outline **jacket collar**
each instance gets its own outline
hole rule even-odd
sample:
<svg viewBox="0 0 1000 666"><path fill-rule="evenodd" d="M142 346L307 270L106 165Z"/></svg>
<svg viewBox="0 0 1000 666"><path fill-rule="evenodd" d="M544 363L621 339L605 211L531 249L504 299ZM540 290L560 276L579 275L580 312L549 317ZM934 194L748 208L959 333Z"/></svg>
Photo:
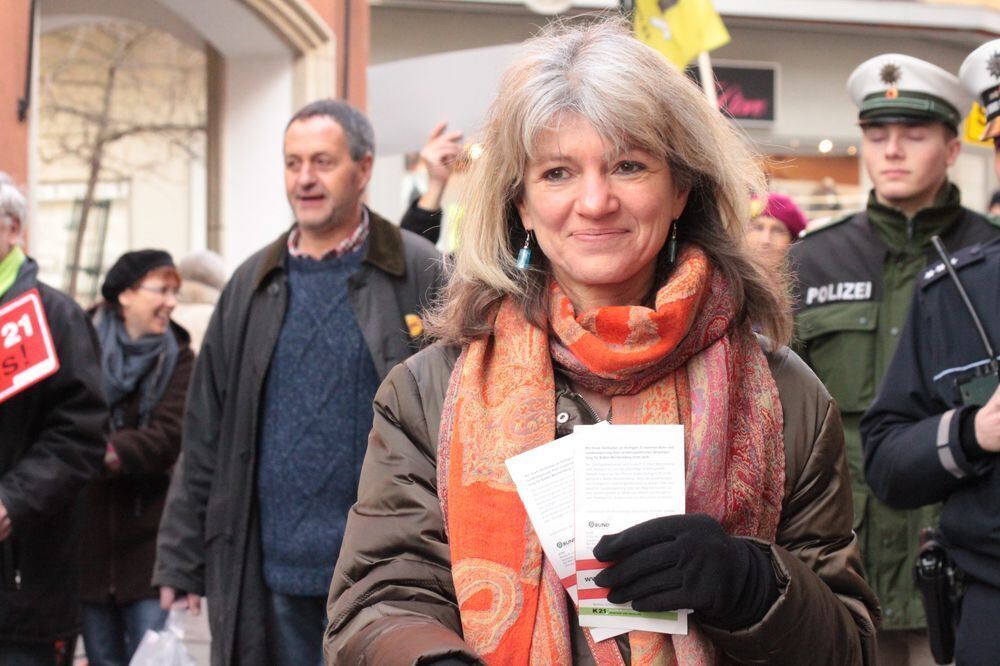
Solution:
<svg viewBox="0 0 1000 666"><path fill-rule="evenodd" d="M369 210L370 224L368 247L364 261L384 272L395 277L404 277L406 272L405 253L401 229L395 225Z"/></svg>
<svg viewBox="0 0 1000 666"><path fill-rule="evenodd" d="M891 249L897 252L921 254L930 243L930 238L936 234L945 234L951 226L959 220L963 213L960 202L960 193L958 187L947 181L937 195L933 204L920 210L909 220L900 210L879 203L873 189L870 195L867 207L868 217L873 227Z"/></svg>
<svg viewBox="0 0 1000 666"><path fill-rule="evenodd" d="M369 235L366 254L363 261L388 274L397 277L405 276L406 268L402 233L400 229L369 209ZM255 289L259 289L266 283L273 272L286 270L288 252L287 243L293 226L266 248L263 261L258 271L255 283Z"/></svg>
<svg viewBox="0 0 1000 666"><path fill-rule="evenodd" d="M32 258L26 257L20 268L14 282L11 286L0 298L0 305L8 302L37 285L38 265Z"/></svg>

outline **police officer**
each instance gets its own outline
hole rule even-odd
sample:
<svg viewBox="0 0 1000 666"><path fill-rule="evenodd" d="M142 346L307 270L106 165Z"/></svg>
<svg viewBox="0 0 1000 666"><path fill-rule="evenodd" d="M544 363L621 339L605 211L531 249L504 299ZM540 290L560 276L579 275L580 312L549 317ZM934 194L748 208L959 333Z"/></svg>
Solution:
<svg viewBox="0 0 1000 666"><path fill-rule="evenodd" d="M979 47L968 56L960 68L960 82L979 102L986 114L986 125L980 138L981 142L993 139L995 152L995 170L1000 178L1000 114L1000 40L992 40Z"/></svg>
<svg viewBox="0 0 1000 666"><path fill-rule="evenodd" d="M917 276L935 256L929 239L938 234L952 251L999 236L1000 230L985 218L960 206L960 190L947 180L947 168L955 162L961 149L956 130L971 100L955 76L927 62L900 54L883 54L858 65L848 80L848 91L859 109L864 165L874 185L866 209L810 233L791 249L792 265L798 279L796 319L799 352L831 392L843 412L845 437L855 499L855 528L859 535L869 581L884 605L883 625L878 638L880 664L933 664L924 632L926 624L920 598L910 577L920 528L936 523L936 508L908 512L892 509L873 497L864 482L859 425L860 417L870 405L903 329Z"/></svg>
<svg viewBox="0 0 1000 666"><path fill-rule="evenodd" d="M877 497L898 509L909 509L944 501L939 525L947 549L967 579L956 643L956 661L958 665L1000 664L1000 498L1000 394L997 390L996 344L1000 344L1000 240L982 246L976 245L952 254L951 262L984 329L981 334L942 262L932 266L920 275L907 325L875 402L862 421L866 478ZM974 51L961 67L961 82L973 93L981 95L989 117L985 138L1000 137L1000 53L1000 40L995 40Z"/></svg>

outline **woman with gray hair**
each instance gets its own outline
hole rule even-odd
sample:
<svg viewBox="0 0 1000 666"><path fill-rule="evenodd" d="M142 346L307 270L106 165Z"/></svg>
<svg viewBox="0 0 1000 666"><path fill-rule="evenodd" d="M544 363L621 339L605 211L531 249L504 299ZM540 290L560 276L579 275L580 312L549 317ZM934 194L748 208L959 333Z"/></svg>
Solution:
<svg viewBox="0 0 1000 666"><path fill-rule="evenodd" d="M16 187L12 179L7 173L0 171L0 224L7 228L17 225L23 224L26 218L26 205L24 197Z"/></svg>
<svg viewBox="0 0 1000 666"><path fill-rule="evenodd" d="M328 663L663 664L779 663L870 664L877 603L861 576L839 414L820 382L783 344L790 332L787 296L751 261L743 241L750 192L761 190L761 176L743 142L686 77L629 35L624 22L602 21L583 26L555 25L529 43L505 75L482 138L483 156L473 164L467 214L446 293L427 326L438 342L391 371L376 397L374 426L359 489L331 587L326 652ZM680 424L684 425L687 514L657 518L601 539L593 554L611 565L595 578L610 600L643 611L694 610L686 636L634 631L599 642L579 625L576 609L543 552L503 461L605 418L617 424ZM749 322L758 322L769 338L755 337Z"/></svg>
<svg viewBox="0 0 1000 666"><path fill-rule="evenodd" d="M20 231L27 222L25 198L6 175L0 172L0 308L6 311L0 322L0 382L5 387L0 393L0 664L51 664L73 660L65 646L72 645L80 623L80 490L99 471L105 446L107 410L103 395L97 340L84 312L71 298L38 280L38 264L20 248ZM34 359L29 350L36 343Z"/></svg>

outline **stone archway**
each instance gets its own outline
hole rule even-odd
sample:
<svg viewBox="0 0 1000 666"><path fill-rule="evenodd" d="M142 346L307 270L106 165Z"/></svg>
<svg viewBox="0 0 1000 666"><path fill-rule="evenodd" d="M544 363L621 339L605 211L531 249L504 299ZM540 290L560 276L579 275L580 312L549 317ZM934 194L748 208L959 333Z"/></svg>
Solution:
<svg viewBox="0 0 1000 666"><path fill-rule="evenodd" d="M254 9L296 49L299 55L296 62L295 105L299 106L317 98L334 96L336 79L335 64L335 39L330 29L319 15L303 0L288 2L281 0L243 0L243 2Z"/></svg>

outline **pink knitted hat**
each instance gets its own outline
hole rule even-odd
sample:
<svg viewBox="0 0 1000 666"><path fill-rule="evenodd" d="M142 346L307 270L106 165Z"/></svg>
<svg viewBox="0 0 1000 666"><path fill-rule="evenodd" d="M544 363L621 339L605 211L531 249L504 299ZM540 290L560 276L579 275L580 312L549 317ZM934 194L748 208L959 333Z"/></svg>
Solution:
<svg viewBox="0 0 1000 666"><path fill-rule="evenodd" d="M777 193L769 193L765 203L756 199L754 207L755 216L764 215L779 220L786 226L793 240L797 239L802 231L806 228L808 221L804 214L791 198L785 195Z"/></svg>

